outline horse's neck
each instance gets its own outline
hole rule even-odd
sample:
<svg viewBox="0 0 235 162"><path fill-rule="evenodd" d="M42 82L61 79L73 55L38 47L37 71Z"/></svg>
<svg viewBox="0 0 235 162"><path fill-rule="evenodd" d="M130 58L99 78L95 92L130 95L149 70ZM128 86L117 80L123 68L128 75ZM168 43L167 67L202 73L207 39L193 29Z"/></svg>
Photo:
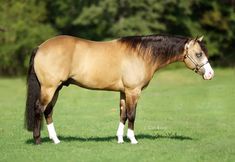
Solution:
<svg viewBox="0 0 235 162"><path fill-rule="evenodd" d="M182 52L182 54L178 54L174 55L169 58L163 58L165 59L160 58L156 60L154 67L156 68L155 71L159 69L163 68L168 65L175 62L182 62L184 57L183 54Z"/></svg>

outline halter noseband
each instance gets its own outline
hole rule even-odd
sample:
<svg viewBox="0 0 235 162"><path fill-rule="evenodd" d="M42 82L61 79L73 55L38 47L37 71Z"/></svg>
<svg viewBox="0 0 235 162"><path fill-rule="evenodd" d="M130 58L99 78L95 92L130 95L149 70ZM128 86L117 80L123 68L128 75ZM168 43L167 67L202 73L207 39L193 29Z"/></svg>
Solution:
<svg viewBox="0 0 235 162"><path fill-rule="evenodd" d="M195 66L195 68L192 68L193 71L197 73L198 73L198 72L202 67L208 63L209 63L208 59L204 64L201 65L197 63L198 62L194 60L188 53L188 48L186 48L186 54L184 55L184 59L188 58Z"/></svg>

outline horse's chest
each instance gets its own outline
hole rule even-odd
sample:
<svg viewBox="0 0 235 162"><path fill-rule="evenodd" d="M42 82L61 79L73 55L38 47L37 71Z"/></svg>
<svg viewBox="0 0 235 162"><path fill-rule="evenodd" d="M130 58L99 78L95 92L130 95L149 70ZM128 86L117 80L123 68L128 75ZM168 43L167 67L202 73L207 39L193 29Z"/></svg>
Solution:
<svg viewBox="0 0 235 162"><path fill-rule="evenodd" d="M150 78L149 73L148 75L149 71L148 71L145 63L142 59L136 58L131 58L131 59L124 61L123 60L122 71L122 80L125 87L133 88L145 86L144 85L149 82Z"/></svg>

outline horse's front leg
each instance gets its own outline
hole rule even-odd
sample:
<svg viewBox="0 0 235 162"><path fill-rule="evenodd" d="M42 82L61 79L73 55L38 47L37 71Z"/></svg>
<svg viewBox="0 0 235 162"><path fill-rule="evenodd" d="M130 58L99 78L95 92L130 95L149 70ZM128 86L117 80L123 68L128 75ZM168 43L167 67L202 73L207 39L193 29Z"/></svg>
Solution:
<svg viewBox="0 0 235 162"><path fill-rule="evenodd" d="M125 93L121 92L120 93L120 119L119 126L117 132L118 143L122 143L124 142L123 138L124 132L124 127L127 119L126 106L126 102Z"/></svg>
<svg viewBox="0 0 235 162"><path fill-rule="evenodd" d="M138 142L135 137L134 132L134 125L136 113L136 109L137 103L141 90L137 89L130 91L128 91L125 93L126 97L126 107L128 122L128 127L127 136L130 140L132 145L133 144L137 144Z"/></svg>

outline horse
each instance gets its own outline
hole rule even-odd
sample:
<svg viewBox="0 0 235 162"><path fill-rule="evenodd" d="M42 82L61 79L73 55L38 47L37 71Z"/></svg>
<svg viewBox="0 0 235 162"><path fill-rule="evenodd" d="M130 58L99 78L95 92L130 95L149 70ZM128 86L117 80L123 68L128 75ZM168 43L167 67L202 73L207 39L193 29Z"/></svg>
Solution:
<svg viewBox="0 0 235 162"><path fill-rule="evenodd" d="M160 35L134 36L123 37L113 40L101 42L88 40L66 35L60 35L47 40L33 50L29 63L27 82L27 94L25 114L25 126L28 131L33 131L33 136L35 144L41 144L40 132L42 119L44 114L50 139L56 144L60 143L56 133L52 117L53 109L58 97L59 92L63 86L67 86L73 84L85 88L93 90L103 90L120 92L120 119L116 135L119 143L123 143L124 127L128 119L128 125L127 136L132 145L138 143L135 137L134 130L134 126L137 102L143 89L147 87L155 72L169 64L177 61L185 63L186 67L201 75L203 79L208 80L212 79L214 75L214 71L208 61L208 52L202 37L192 38L182 36Z"/></svg>

